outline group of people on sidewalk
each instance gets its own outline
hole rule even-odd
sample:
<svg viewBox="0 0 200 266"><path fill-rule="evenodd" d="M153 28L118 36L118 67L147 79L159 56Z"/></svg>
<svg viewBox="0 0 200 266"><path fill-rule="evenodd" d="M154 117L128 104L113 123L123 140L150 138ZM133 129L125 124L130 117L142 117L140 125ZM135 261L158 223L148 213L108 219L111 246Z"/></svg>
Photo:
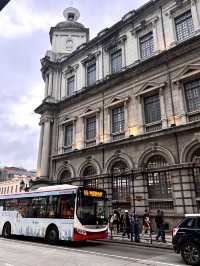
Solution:
<svg viewBox="0 0 200 266"><path fill-rule="evenodd" d="M134 213L130 214L128 210L125 210L124 213L120 214L119 210L114 210L111 216L110 217L109 221L111 233L118 234L122 232L122 237L124 237L127 235L128 239L134 236L135 243L136 242L140 242L140 231L141 233L141 237L143 237L145 233L146 234L152 239L152 222L149 213L146 209L142 218L142 228L141 228L139 219ZM157 242L160 238L164 243L166 242L165 237L165 231L166 225L164 221L164 215L163 211L157 209L157 213L155 217L156 233L157 233L156 238Z"/></svg>

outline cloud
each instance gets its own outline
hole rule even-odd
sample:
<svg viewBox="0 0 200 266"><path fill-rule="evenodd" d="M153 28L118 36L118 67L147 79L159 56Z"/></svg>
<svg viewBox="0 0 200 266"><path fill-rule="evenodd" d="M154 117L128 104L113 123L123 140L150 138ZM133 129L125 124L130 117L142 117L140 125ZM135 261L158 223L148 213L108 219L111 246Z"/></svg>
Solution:
<svg viewBox="0 0 200 266"><path fill-rule="evenodd" d="M32 8L31 1L23 0L12 0L8 7L1 12L0 25L0 37L12 39L21 37L24 35L29 34L35 31L41 30L45 31L53 25L58 21L59 17L52 17L52 14L51 14L47 12L43 12L40 14L35 11L33 11L34 9Z"/></svg>

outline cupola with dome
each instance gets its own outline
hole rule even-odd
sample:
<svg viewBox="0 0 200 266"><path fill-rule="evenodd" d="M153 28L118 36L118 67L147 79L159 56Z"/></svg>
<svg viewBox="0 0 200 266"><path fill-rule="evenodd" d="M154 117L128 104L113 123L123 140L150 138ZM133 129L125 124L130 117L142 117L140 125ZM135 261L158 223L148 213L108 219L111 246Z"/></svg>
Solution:
<svg viewBox="0 0 200 266"><path fill-rule="evenodd" d="M56 26L51 28L50 33L50 38L52 46L52 51L55 53L62 53L69 54L73 52L80 45L89 41L89 29L87 28L82 24L76 21L80 18L80 13L76 8L72 7L69 7L64 10L63 14L66 20L62 22L59 22Z"/></svg>

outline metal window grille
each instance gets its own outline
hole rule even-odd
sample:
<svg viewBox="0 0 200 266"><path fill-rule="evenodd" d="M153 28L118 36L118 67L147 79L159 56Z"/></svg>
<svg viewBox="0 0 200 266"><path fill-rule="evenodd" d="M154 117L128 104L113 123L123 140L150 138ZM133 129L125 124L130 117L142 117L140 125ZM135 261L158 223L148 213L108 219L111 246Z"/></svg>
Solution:
<svg viewBox="0 0 200 266"><path fill-rule="evenodd" d="M120 71L122 67L122 51L120 48L119 50L111 52L111 73L115 73Z"/></svg>
<svg viewBox="0 0 200 266"><path fill-rule="evenodd" d="M159 171L155 172L149 172L147 173L148 181L148 194L150 199L163 198L171 198L172 196L171 177L169 172L163 171Z"/></svg>
<svg viewBox="0 0 200 266"><path fill-rule="evenodd" d="M60 178L60 182L61 184L68 183L69 183L69 179L71 179L71 174L70 170L64 170L61 175Z"/></svg>
<svg viewBox="0 0 200 266"><path fill-rule="evenodd" d="M83 177L87 177L96 176L97 174L96 168L93 166L90 165L86 167L83 172Z"/></svg>
<svg viewBox="0 0 200 266"><path fill-rule="evenodd" d="M124 107L118 107L112 110L112 133L119 133L124 131L125 120L124 119Z"/></svg>
<svg viewBox="0 0 200 266"><path fill-rule="evenodd" d="M152 56L152 55L154 51L154 45L153 32L151 32L147 34L139 39L140 47L140 53L142 60L143 58L147 58L151 56Z"/></svg>
<svg viewBox="0 0 200 266"><path fill-rule="evenodd" d="M91 140L96 138L96 115L95 117L87 118L86 121L86 140Z"/></svg>
<svg viewBox="0 0 200 266"><path fill-rule="evenodd" d="M149 199L154 198L152 199L161 198L171 198L172 195L171 178L170 172L166 171L152 171L148 170L147 175L148 189ZM150 158L147 163L147 169L152 169L159 168L163 167L167 165L166 159L159 155L155 155Z"/></svg>
<svg viewBox="0 0 200 266"><path fill-rule="evenodd" d="M174 209L174 202L172 201L152 201L150 202L149 203L149 208L152 209L156 209L156 210L160 209L164 209L168 210L170 209Z"/></svg>
<svg viewBox="0 0 200 266"><path fill-rule="evenodd" d="M193 173L194 183L195 187L196 197L200 197L200 168L198 167L194 167L193 169ZM194 163L200 163L200 148L199 148L192 154L191 159L191 161Z"/></svg>
<svg viewBox="0 0 200 266"><path fill-rule="evenodd" d="M194 31L194 26L191 11L191 9L183 14L175 18L175 25L177 40L180 41L185 39L191 36Z"/></svg>
<svg viewBox="0 0 200 266"><path fill-rule="evenodd" d="M71 146L73 142L73 125L71 124L66 126L65 127L65 135L64 142L64 146Z"/></svg>
<svg viewBox="0 0 200 266"><path fill-rule="evenodd" d="M96 62L93 61L91 62L87 65L87 84L88 86L92 85L96 83Z"/></svg>
<svg viewBox="0 0 200 266"><path fill-rule="evenodd" d="M72 96L74 94L75 84L75 77L73 76L67 79L67 94L68 96Z"/></svg>
<svg viewBox="0 0 200 266"><path fill-rule="evenodd" d="M184 84L185 89L185 93L187 105L188 111L190 112L198 110L200 110L200 79L196 79L198 80L191 81Z"/></svg>
<svg viewBox="0 0 200 266"><path fill-rule="evenodd" d="M112 187L113 195L112 199L114 200L123 201L130 201L130 175L129 175L125 173L129 170L126 164L122 161L117 161L112 167L111 171L113 176L112 183Z"/></svg>
<svg viewBox="0 0 200 266"><path fill-rule="evenodd" d="M151 123L158 121L162 120L161 119L160 103L160 99L158 94L154 95L144 97L144 104L145 122L146 124Z"/></svg>
<svg viewBox="0 0 200 266"><path fill-rule="evenodd" d="M98 185L97 178L94 178L97 174L96 168L93 166L90 165L86 167L83 172L83 177L85 177L83 181L83 185L86 186L98 187Z"/></svg>
<svg viewBox="0 0 200 266"><path fill-rule="evenodd" d="M167 162L166 162L165 158L159 155L155 155L151 157L150 158L147 163L147 167L148 169L151 168L159 168L167 166Z"/></svg>

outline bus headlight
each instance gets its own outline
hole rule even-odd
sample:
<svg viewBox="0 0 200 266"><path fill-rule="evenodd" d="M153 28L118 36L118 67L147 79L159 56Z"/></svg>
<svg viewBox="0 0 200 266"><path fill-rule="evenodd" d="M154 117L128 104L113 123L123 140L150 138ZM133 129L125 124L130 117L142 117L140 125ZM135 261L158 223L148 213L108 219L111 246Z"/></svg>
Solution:
<svg viewBox="0 0 200 266"><path fill-rule="evenodd" d="M82 235L87 235L87 232L84 230L76 228L77 233L81 234Z"/></svg>

